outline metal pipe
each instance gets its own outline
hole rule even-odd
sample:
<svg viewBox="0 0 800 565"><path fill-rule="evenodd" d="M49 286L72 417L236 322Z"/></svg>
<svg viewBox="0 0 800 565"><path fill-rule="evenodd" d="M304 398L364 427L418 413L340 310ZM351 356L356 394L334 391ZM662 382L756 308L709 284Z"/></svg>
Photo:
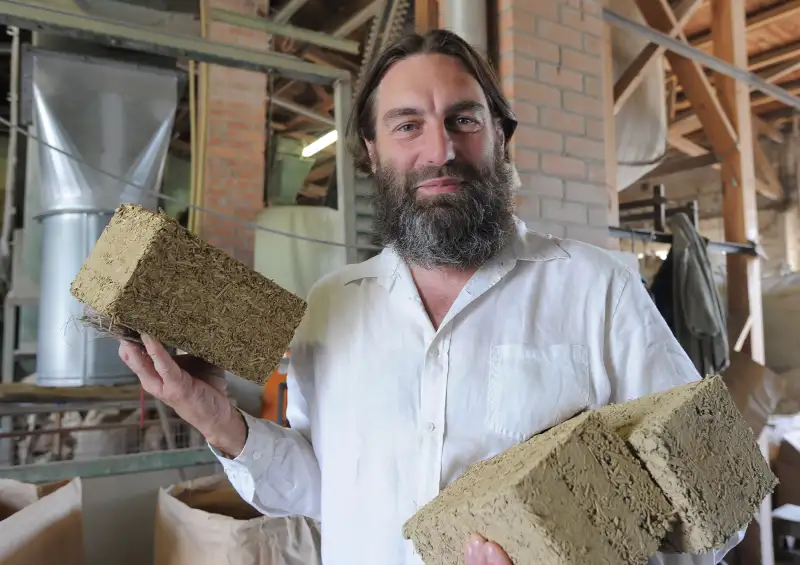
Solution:
<svg viewBox="0 0 800 565"><path fill-rule="evenodd" d="M14 197L16 178L18 135L17 129L19 125L19 75L20 53L19 28L10 26L7 33L12 36L11 47L9 87L8 99L10 111L10 120L11 126L8 133L9 137L5 184L6 190L3 215L2 232L0 239L0 253L4 257L10 257L10 239L14 217ZM11 265L11 269L19 266ZM7 327L4 331L11 331Z"/></svg>
<svg viewBox="0 0 800 565"><path fill-rule="evenodd" d="M171 451L158 451L135 454L103 457L89 460L73 460L54 462L45 465L34 464L0 467L0 477L25 481L29 483L44 483L79 477L85 478L128 474L219 463L215 455L207 448L190 448Z"/></svg>
<svg viewBox="0 0 800 565"><path fill-rule="evenodd" d="M161 424L169 450L177 449L174 436L167 434L167 430L163 428L163 421L160 419L147 419L143 421L129 422L120 422L90 426L60 427L51 429L19 430L11 432L0 433L0 439L8 439L30 437L37 437L51 435L61 435L89 431L104 431L152 426ZM170 418L168 424L173 423L180 424L184 421L179 418Z"/></svg>
<svg viewBox="0 0 800 565"><path fill-rule="evenodd" d="M614 226L609 226L609 232L611 236L620 239L629 239L647 241L668 244L673 243L672 234L654 231L620 227ZM729 254L758 255L757 247L753 244L742 244L738 243L709 241L707 244L708 250Z"/></svg>
<svg viewBox="0 0 800 565"><path fill-rule="evenodd" d="M270 98L275 105L298 114L332 127L336 127L335 120L332 118L316 112L310 109L293 102L273 96Z"/></svg>
<svg viewBox="0 0 800 565"><path fill-rule="evenodd" d="M350 80L339 80L334 85L334 110L336 126L339 141L336 145L336 166L337 208L342 217L343 235L343 242L347 245L346 252L347 263L358 263L358 255L356 246L356 231L355 166L352 154L347 150L345 141L347 124L352 110L352 84Z"/></svg>
<svg viewBox="0 0 800 565"><path fill-rule="evenodd" d="M371 18L376 16L379 10L381 4L380 0L374 0L372 3L366 6L353 16L346 21L331 34L335 37L345 37L366 23Z"/></svg>
<svg viewBox="0 0 800 565"><path fill-rule="evenodd" d="M2 225L2 233L0 237L0 251L10 267L7 272L8 280L12 282L11 271L22 266L12 264L10 240L14 221L14 195L16 191L16 175L18 151L19 107L19 81L20 51L19 28L10 26L7 32L11 35L10 80L8 98L10 109L10 124L6 173L4 207ZM9 334L16 334L10 325L16 323L16 308L7 303L4 314L4 331L9 339L4 340L4 350L3 368L1 380L5 383L8 378L13 381L14 363L13 351L15 346ZM0 461L11 461L13 456L13 447L11 441L0 441ZM11 430L13 425L12 419L4 416L0 421L0 430Z"/></svg>
<svg viewBox="0 0 800 565"><path fill-rule="evenodd" d="M310 63L290 56L207 40L200 38L167 33L128 23L111 20L83 13L77 13L20 0L0 0L0 24L41 31L47 31L90 39L118 47L180 58L190 58L195 60L237 68L273 73L289 78L322 84L329 84L339 79L346 79L350 76L347 70Z"/></svg>
<svg viewBox="0 0 800 565"><path fill-rule="evenodd" d="M610 24L620 28L632 31L645 37L650 41L686 58L693 60L713 70L743 83L772 97L790 107L800 109L800 98L791 94L781 87L771 84L755 74L747 70L733 65L723 60L708 54L694 47L654 29L624 17L604 7L603 12L603 19Z"/></svg>
<svg viewBox="0 0 800 565"><path fill-rule="evenodd" d="M360 52L359 42L335 37L325 33L293 26L261 18L220 9L211 9L211 16L213 20L239 27L261 31L274 35L292 39L329 49L356 55Z"/></svg>
<svg viewBox="0 0 800 565"><path fill-rule="evenodd" d="M56 403L0 403L0 415L17 416L31 414L58 413L74 411L97 410L134 410L142 407L142 403L138 400L117 400L113 401L64 401ZM147 409L155 407L155 401L151 399L146 399L143 405Z"/></svg>
<svg viewBox="0 0 800 565"><path fill-rule="evenodd" d="M488 48L487 11L487 0L444 0L445 4L444 16L445 26L453 31L469 43L480 53L485 56Z"/></svg>

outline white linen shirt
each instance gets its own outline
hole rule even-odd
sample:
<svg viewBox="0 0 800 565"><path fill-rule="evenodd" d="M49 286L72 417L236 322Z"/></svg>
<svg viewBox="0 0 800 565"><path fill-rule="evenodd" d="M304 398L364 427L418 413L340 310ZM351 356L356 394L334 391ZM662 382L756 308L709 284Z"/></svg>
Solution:
<svg viewBox="0 0 800 565"><path fill-rule="evenodd" d="M417 565L422 562L402 535L402 523L472 465L565 420L584 409L627 400L699 379L699 375L660 315L638 276L607 252L587 244L535 234L517 220L517 234L501 253L478 271L465 286L437 331L432 325L405 263L390 249L361 264L350 265L322 279L309 295L307 312L294 338L287 381L289 429L245 415L250 431L242 454L231 460L216 452L232 484L245 500L269 517L299 514L321 520L323 565ZM714 565L742 537L741 532L721 551L703 556L657 554L650 563Z"/></svg>

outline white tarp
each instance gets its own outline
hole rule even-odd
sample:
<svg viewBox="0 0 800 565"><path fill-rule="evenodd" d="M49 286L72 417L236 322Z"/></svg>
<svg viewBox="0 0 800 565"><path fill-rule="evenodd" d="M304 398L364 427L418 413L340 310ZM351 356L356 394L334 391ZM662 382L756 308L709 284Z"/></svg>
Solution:
<svg viewBox="0 0 800 565"><path fill-rule="evenodd" d="M328 245L291 238L257 229L256 233L254 266L255 270L301 298L307 298L312 285L325 275L346 264L345 247ZM337 210L321 206L293 206L271 206L260 212L257 221L260 226L291 234L327 241L343 242L343 226L341 215Z"/></svg>
<svg viewBox="0 0 800 565"><path fill-rule="evenodd" d="M616 139L618 164L617 190L623 190L652 170L660 163L667 151L667 132L666 91L664 79L665 66L663 57L659 57L648 68L644 78L624 104L616 116ZM613 75L616 82L628 66L649 42L645 37L630 31L614 28L612 38ZM610 0L608 8L619 15L640 23L645 23L633 0Z"/></svg>

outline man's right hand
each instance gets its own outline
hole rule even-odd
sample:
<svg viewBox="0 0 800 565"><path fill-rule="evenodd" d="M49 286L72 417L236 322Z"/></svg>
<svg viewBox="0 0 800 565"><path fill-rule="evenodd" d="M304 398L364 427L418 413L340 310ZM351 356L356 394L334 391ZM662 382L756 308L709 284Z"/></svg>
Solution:
<svg viewBox="0 0 800 565"><path fill-rule="evenodd" d="M121 342L119 350L120 358L138 377L144 390L173 409L178 415L204 436L209 443L230 457L236 457L243 450L247 435L246 424L242 416L233 406L225 394L225 379L221 370L195 357L187 356L172 357L161 344L146 335L141 335L144 347L125 341Z"/></svg>

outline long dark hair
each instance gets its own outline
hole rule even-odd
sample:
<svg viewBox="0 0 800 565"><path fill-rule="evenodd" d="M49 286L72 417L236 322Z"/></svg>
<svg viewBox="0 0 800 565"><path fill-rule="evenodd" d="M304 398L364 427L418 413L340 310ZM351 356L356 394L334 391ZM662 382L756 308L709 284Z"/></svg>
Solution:
<svg viewBox="0 0 800 565"><path fill-rule="evenodd" d="M517 117L503 94L496 76L488 62L465 41L458 35L448 30L436 29L422 35L414 33L404 36L389 46L381 53L367 73L357 94L347 133L349 145L359 170L369 173L371 168L365 141L374 141L376 133L375 98L377 87L391 66L395 63L412 55L429 53L446 55L458 59L480 85L487 99L492 116L499 121L505 137L506 148L517 126Z"/></svg>

